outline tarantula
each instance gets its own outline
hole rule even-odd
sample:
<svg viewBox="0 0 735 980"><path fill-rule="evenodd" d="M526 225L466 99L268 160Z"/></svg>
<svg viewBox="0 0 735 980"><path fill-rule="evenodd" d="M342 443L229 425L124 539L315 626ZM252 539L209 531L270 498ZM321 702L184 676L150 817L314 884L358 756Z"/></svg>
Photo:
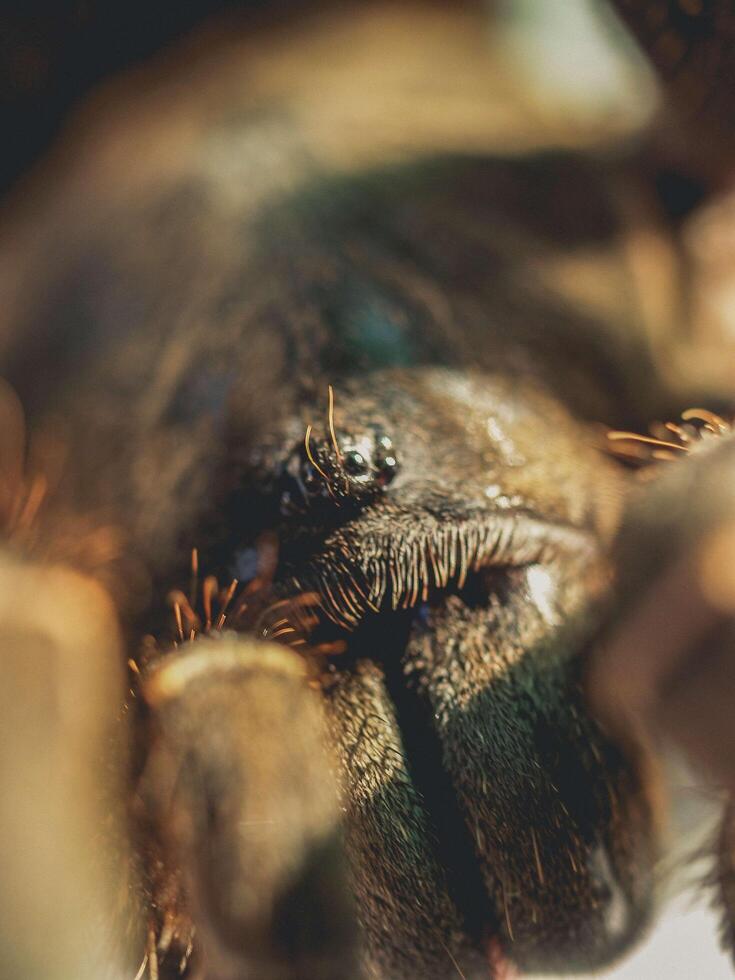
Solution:
<svg viewBox="0 0 735 980"><path fill-rule="evenodd" d="M598 706L608 684L634 700L645 690L644 650L658 646L659 721L675 729L703 682L696 664L726 665L733 600L720 557L734 513L725 339L718 365L696 356L707 344L674 328L687 263L677 188L687 187L687 211L713 193L731 164L728 95L711 82L730 73L728 3L620 4L687 102L699 152L682 154L653 135L596 153L568 149L498 155L490 94L498 72L479 39L482 14L471 5L367 5L306 13L289 24L260 19L246 34L144 72L76 125L77 158L21 187L5 218L0 447L2 727L0 974L28 978L390 978L507 977L516 970L591 971L624 953L653 916L662 816L650 739L633 724L594 720L586 690L589 669ZM688 732L694 750L727 768L732 735L723 707L715 733ZM724 825L716 883L729 943L733 892L731 825ZM640 240L654 236L673 276L655 286ZM677 614L675 635L659 628L672 597ZM697 578L702 540L715 572Z"/></svg>

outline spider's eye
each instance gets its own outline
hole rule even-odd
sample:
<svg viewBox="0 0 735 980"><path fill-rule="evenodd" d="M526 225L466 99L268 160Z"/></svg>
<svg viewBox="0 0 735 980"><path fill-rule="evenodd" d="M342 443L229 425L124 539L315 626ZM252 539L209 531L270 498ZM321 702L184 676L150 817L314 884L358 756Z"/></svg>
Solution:
<svg viewBox="0 0 735 980"><path fill-rule="evenodd" d="M356 479L365 479L369 477L369 466L367 461L363 454L357 450L351 450L344 454L344 468L346 473L350 476Z"/></svg>
<svg viewBox="0 0 735 980"><path fill-rule="evenodd" d="M392 482L400 467L393 441L380 426L369 426L364 429L348 432L331 433L327 431L314 434L310 427L308 439L293 448L280 470L280 516L290 519L297 516L302 520L307 517L320 523L329 523L336 517L343 519L348 513L366 506Z"/></svg>
<svg viewBox="0 0 735 980"><path fill-rule="evenodd" d="M381 486L385 486L391 482L397 474L399 466L397 458L393 452L391 441L385 436L385 442L389 444L389 447L381 446L376 456L375 463L378 474L377 479Z"/></svg>

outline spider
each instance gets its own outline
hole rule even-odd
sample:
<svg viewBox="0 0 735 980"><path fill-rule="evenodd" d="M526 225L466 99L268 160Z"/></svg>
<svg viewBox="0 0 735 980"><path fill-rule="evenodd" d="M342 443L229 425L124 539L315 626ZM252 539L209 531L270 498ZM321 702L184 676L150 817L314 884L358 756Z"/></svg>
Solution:
<svg viewBox="0 0 735 980"><path fill-rule="evenodd" d="M662 662L660 722L671 729L697 681L692 651L723 653L733 600L720 555L732 520L728 373L705 354L725 338L677 333L676 304L695 268L684 230L694 208L714 200L730 164L725 95L705 101L713 49L728 69L724 3L618 4L693 113L683 115L701 150L685 154L651 133L602 151L558 148L500 152L491 94L500 74L479 40L484 15L472 5L372 5L303 11L292 23L264 17L243 31L211 36L103 91L40 171L17 191L1 230L5 271L0 370L2 740L0 973L5 977L245 980L508 978L525 972L601 970L633 946L655 914L664 812L649 734L610 713L605 684L635 700L645 688L633 652L655 644L644 616L692 600L691 615L676 623L676 669ZM726 819L714 878L726 941L732 943L732 842ZM712 589L692 598L688 558L708 543ZM714 736L727 768L729 731Z"/></svg>

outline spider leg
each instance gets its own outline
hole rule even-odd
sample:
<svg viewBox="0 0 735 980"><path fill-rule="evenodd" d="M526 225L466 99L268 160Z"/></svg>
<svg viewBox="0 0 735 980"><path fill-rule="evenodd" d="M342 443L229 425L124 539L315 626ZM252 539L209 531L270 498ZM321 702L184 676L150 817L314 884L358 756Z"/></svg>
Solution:
<svg viewBox="0 0 735 980"><path fill-rule="evenodd" d="M721 940L726 949L735 950L735 811L731 803L727 809L722 821L718 843L714 873L714 882L721 912Z"/></svg>
<svg viewBox="0 0 735 980"><path fill-rule="evenodd" d="M613 553L616 566L616 606L609 634L594 661L591 683L592 694L607 716L632 726L646 725L666 734L723 786L735 791L735 730L732 707L735 696L735 670L733 658L735 587L732 556L735 549L735 437L728 431L712 438L681 461L661 464L661 471L631 494Z"/></svg>
<svg viewBox="0 0 735 980"><path fill-rule="evenodd" d="M467 923L458 910L452 886L437 855L437 841L422 793L416 786L387 679L381 667L368 661L361 661L355 670L337 671L325 693L326 710L341 769L346 813L346 847L355 877L359 916L365 936L368 976L402 979L419 975L427 980L460 976L487 977L488 963L466 931ZM476 911L480 919L487 900L477 894ZM461 857L455 852L449 859L456 863ZM470 867L462 868L472 878Z"/></svg>
<svg viewBox="0 0 735 980"><path fill-rule="evenodd" d="M326 752L318 694L309 688L305 660L284 648L226 634L218 639L202 639L161 659L144 678L144 694L150 708L153 746L141 787L174 865L180 867L200 946L200 968L209 980L269 979L315 980L359 976L352 912L341 857L340 817L330 761Z"/></svg>
<svg viewBox="0 0 735 980"><path fill-rule="evenodd" d="M0 976L39 980L101 980L130 980L136 972L142 940L136 933L136 888L127 840L124 800L126 732L119 638L113 605L101 587L66 568L34 564L0 552L0 769L4 779L0 799L0 863L3 885L0 895Z"/></svg>
<svg viewBox="0 0 735 980"><path fill-rule="evenodd" d="M726 806L711 879L722 920L721 934L724 946L735 953L735 856L732 800L735 793L735 578L733 557L735 553L735 439L728 425L714 425L705 442L680 461L666 463L633 493L627 507L615 550L617 587L613 623L592 658L589 686L593 701L606 723L626 737L638 736L660 748L678 747L694 765L692 776L710 794L713 788Z"/></svg>

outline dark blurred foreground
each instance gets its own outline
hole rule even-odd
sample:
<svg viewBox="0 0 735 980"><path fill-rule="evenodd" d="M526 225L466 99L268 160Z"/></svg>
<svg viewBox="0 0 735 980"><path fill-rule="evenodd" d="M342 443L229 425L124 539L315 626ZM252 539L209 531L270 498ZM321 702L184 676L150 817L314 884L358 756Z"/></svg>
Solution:
<svg viewBox="0 0 735 980"><path fill-rule="evenodd" d="M0 157L0 194L40 155L59 130L65 116L95 84L114 73L135 66L210 18L247 13L251 16L267 11L272 15L303 4L305 0L187 0L178 4L161 0L111 0L107 2L73 2L69 0L33 0L29 2L5 3L0 8L0 131L3 135Z"/></svg>

